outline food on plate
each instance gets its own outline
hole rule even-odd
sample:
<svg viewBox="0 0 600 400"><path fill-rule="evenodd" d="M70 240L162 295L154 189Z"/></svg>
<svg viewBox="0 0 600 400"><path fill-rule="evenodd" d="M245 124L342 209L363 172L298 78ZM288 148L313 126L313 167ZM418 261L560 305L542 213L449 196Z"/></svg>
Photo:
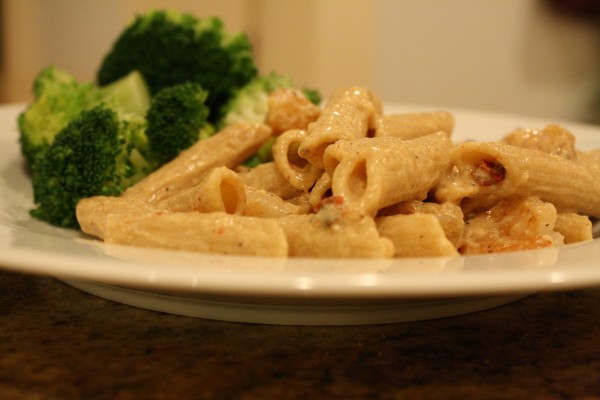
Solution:
<svg viewBox="0 0 600 400"><path fill-rule="evenodd" d="M35 207L31 214L51 224L64 227L79 227L75 215L75 207L79 199L95 195L118 195L131 185L139 181L165 162L165 154L172 155L174 149L193 142L194 133L189 130L205 126L207 113L202 98L204 91L199 87L183 84L164 89L155 96L159 101L153 101L145 117L133 112L126 112L115 102L105 102L81 113L60 130L46 150L37 155L32 166L32 179ZM172 143L165 145L160 135L156 133L159 128L163 133L167 123L173 128L168 130ZM165 91L170 101L164 102L159 100ZM196 141L200 129L195 132Z"/></svg>
<svg viewBox="0 0 600 400"><path fill-rule="evenodd" d="M139 15L121 32L114 42L112 47L102 60L97 75L98 84L103 86L118 80L132 71L137 69L144 77L153 95L165 87L190 81L200 84L209 93L207 104L211 110L219 110L236 90L243 86L256 76L258 72L252 55L250 42L244 33L228 33L225 29L222 20L216 17L198 18L190 14L171 10L156 10ZM211 119L216 119L219 114L213 113Z"/></svg>
<svg viewBox="0 0 600 400"><path fill-rule="evenodd" d="M94 194L119 195L123 189L144 176L149 163L145 157L147 141L144 134L145 124L144 120L132 114L126 117L121 117L116 110L103 103L89 110L84 111L57 134L53 142L44 153L36 158L33 167L32 181L34 200L37 206L32 212L33 216L57 226L72 227L78 226L75 217L74 208L80 199Z"/></svg>
<svg viewBox="0 0 600 400"><path fill-rule="evenodd" d="M294 115L303 116L318 115L318 105L321 99L319 92L308 89L298 89L294 91L280 89L296 88L292 80L289 76L273 73L262 76L257 76L245 85L234 92L227 103L220 110L220 115L216 126L220 128L240 122L247 122L264 123L269 118L271 127L275 130L274 135L290 128L289 123L303 124L304 121L292 121L289 117ZM244 163L249 166L255 166L272 160L272 154L271 149L274 139L267 141L254 155ZM312 114L303 112L289 112L289 107L307 107L315 110ZM284 115L281 122L289 124L286 126L282 126L276 122L278 113L282 110Z"/></svg>
<svg viewBox="0 0 600 400"><path fill-rule="evenodd" d="M18 117L19 138L22 152L28 167L31 168L37 155L43 153L53 141L56 135L83 111L94 107L104 102L111 103L126 113L132 113L144 115L150 103L150 94L143 78L138 72L133 71L109 85L101 88L89 82L80 83L68 72L53 66L49 66L40 71L33 82L33 91L34 99Z"/></svg>
<svg viewBox="0 0 600 400"><path fill-rule="evenodd" d="M276 96L271 97L270 95L279 89L288 88L296 88L295 84L289 76L272 72L263 76L257 76L245 85L235 91L228 101L221 109L221 115L217 126L221 127L234 124L238 122L253 122L260 123L264 122L269 111L273 112L275 108L269 105L269 101L282 101ZM318 105L321 100L320 93L309 89L301 89L302 93L311 105ZM295 92L283 91L281 93L292 94Z"/></svg>
<svg viewBox="0 0 600 400"><path fill-rule="evenodd" d="M33 83L34 99L18 117L21 149L32 178L34 204L33 216L56 226L76 228L107 243L214 253L278 257L341 257L352 258L449 257L541 248L592 240L592 218L600 218L600 150L583 152L576 148L576 135L558 124L516 129L497 142L454 142L454 114L445 110L389 114L377 94L365 87L343 87L331 94L323 105L318 91L297 87L289 76L273 72L262 75L255 66L249 40L243 33L228 34L219 18L197 18L187 13L159 10L139 15L123 30L101 62L96 83L79 82L67 72L51 65L40 72Z"/></svg>
<svg viewBox="0 0 600 400"><path fill-rule="evenodd" d="M502 141L453 143L454 117L447 111L387 114L377 95L364 87L347 87L336 92L321 107L280 107L278 124L285 118L282 110L289 110L290 128L281 132L266 119L262 122L240 122L226 127L207 140L201 140L127 190L119 197L93 196L79 201L76 214L82 231L110 243L181 250L279 257L346 257L350 258L447 257L543 248L593 239L591 217L600 218L600 152L575 150L575 135L555 125L529 130L535 134L523 135L521 130L510 131ZM270 140L275 140L271 148L273 160L250 168L243 161ZM279 104L274 98L299 95L296 88L281 88L269 94L269 112Z"/></svg>
<svg viewBox="0 0 600 400"><path fill-rule="evenodd" d="M152 157L161 165L176 157L179 153L192 145L202 138L206 138L214 133L214 127L208 122L209 108L205 103L208 93L203 87L198 84L190 82L186 82L163 88L152 97L151 104L147 113L147 125L146 134L148 138L149 150Z"/></svg>
<svg viewBox="0 0 600 400"><path fill-rule="evenodd" d="M189 14L175 11L157 10L138 15L121 33L103 59L98 72L97 83L79 82L67 71L51 66L40 71L33 84L34 99L18 117L21 150L32 178L35 208L31 213L35 217L60 227L79 228L74 208L80 199L96 195L118 195L198 141L210 138L215 132L250 116L242 110L254 110L253 120L262 124L266 117L268 94L280 87L295 88L291 78L274 72L263 76L256 69L247 37L241 33L230 34L225 31L222 21L215 17L201 19ZM250 147L253 153L245 156L246 165L256 165L270 160L273 138L257 147ZM303 96L310 95L313 101L319 101L319 93L313 90L297 89Z"/></svg>
<svg viewBox="0 0 600 400"><path fill-rule="evenodd" d="M207 139L199 141L191 147L185 150L172 160L137 184L130 187L125 191L124 196L133 197L140 197L150 202L154 203L172 196L182 190L200 183L206 173L216 167L222 167L235 168L254 153L270 137L271 131L265 124L239 123L225 128L221 131Z"/></svg>

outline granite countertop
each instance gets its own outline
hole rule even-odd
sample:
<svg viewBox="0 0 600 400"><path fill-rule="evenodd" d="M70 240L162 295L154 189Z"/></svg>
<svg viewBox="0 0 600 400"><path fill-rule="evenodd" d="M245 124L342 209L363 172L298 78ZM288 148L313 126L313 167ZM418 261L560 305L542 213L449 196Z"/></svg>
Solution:
<svg viewBox="0 0 600 400"><path fill-rule="evenodd" d="M600 289L536 294L502 307L457 317L401 324L337 327L275 326L221 322L183 317L139 309L94 297L51 278L0 272L0 399L310 399L600 399Z"/></svg>

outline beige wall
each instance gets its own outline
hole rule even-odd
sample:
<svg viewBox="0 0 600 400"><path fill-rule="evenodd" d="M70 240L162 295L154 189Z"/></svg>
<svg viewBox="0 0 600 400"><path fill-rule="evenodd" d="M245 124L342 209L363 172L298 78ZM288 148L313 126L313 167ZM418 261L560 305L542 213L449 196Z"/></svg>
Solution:
<svg viewBox="0 0 600 400"><path fill-rule="evenodd" d="M342 85L364 85L371 86L373 82L374 49L372 45L375 40L375 3L368 0L260 0L251 3L259 5L251 21L251 31L255 40L257 60L262 69L284 71L292 75L300 84L318 87L327 93Z"/></svg>
<svg viewBox="0 0 600 400"><path fill-rule="evenodd" d="M2 37L2 58L0 82L0 101L22 101L30 98L31 80L40 69L49 64L55 64L70 71L80 80L93 80L102 57L108 50L113 40L135 13L147 9L163 7L168 3L176 8L201 13L222 15L227 25L234 29L245 29L245 0L230 0L226 2L215 0L181 1L101 0L0 0L3 6Z"/></svg>
<svg viewBox="0 0 600 400"><path fill-rule="evenodd" d="M545 0L454 0L450 1L422 0L416 2L387 0L378 2L383 5L377 9L378 34L374 80L374 86L385 99L407 102L443 104L557 118L586 119L589 114L590 100L600 88L600 21L570 16L550 8Z"/></svg>
<svg viewBox="0 0 600 400"><path fill-rule="evenodd" d="M561 15L550 11L542 0L174 0L1 0L0 102L27 101L30 97L31 80L43 66L54 63L72 72L79 80L92 80L102 57L122 27L137 12L149 9L170 7L193 12L198 16L220 15L230 31L244 30L250 36L259 68L264 72L275 70L292 75L299 84L320 88L326 94L341 85L365 85L371 87L386 100L413 103L458 106L552 117L584 120L588 118L590 98L600 86L600 24Z"/></svg>

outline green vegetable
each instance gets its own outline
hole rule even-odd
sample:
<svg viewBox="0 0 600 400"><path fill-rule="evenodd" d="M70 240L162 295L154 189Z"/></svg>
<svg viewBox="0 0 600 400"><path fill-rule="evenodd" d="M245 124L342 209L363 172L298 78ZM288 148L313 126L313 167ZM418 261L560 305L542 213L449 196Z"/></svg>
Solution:
<svg viewBox="0 0 600 400"><path fill-rule="evenodd" d="M151 97L148 86L140 71L134 70L124 77L112 83L101 88L100 89L103 94L103 99L114 99L117 103L125 112L129 112L144 116L150 107Z"/></svg>
<svg viewBox="0 0 600 400"><path fill-rule="evenodd" d="M101 99L101 94L93 84L80 84L68 73L51 66L41 71L34 80L33 88L34 100L18 118L18 126L20 134L21 150L29 166L31 166L36 155L47 148L54 139L55 135L75 117L91 105L96 103Z"/></svg>
<svg viewBox="0 0 600 400"><path fill-rule="evenodd" d="M61 227L78 228L75 212L75 207L80 199L94 195L119 195L128 187L148 174L152 167L146 156L148 149L147 139L145 134L146 122L144 118L134 113L122 114L113 106L103 103L89 110L85 110L56 135L52 143L47 150L36 157L33 165L32 178L35 207L30 213L35 217Z"/></svg>
<svg viewBox="0 0 600 400"><path fill-rule="evenodd" d="M318 105L320 104L322 100L322 96L320 92L316 89L315 89L306 88L302 89L304 94L313 104Z"/></svg>
<svg viewBox="0 0 600 400"><path fill-rule="evenodd" d="M231 35L225 33L222 21L218 17L199 19L190 14L173 11L158 10L139 15L125 29L115 41L112 48L102 61L97 76L98 83L103 86L115 81L135 70L139 70L149 85L151 93L155 94L163 88L190 81L200 84L209 94L206 100L209 109L214 110L210 117L214 119L220 114L216 113L235 91L253 78L257 73L247 36L242 33Z"/></svg>
<svg viewBox="0 0 600 400"><path fill-rule="evenodd" d="M264 123L268 110L268 101L270 93L279 88L290 88L294 87L293 81L290 77L274 73L263 76L258 76L236 91L221 111L222 115L218 125L222 127L241 122Z"/></svg>
<svg viewBox="0 0 600 400"><path fill-rule="evenodd" d="M247 37L242 34L229 35L224 32L222 20L215 18L198 19L189 14L170 11L153 11L136 17L123 31L103 60L97 75L97 83L80 83L72 75L53 66L43 69L33 82L34 100L18 118L21 149L31 171L35 208L30 213L35 217L61 227L79 228L75 213L77 203L83 198L98 195L116 196L196 142L212 135L226 123L257 118L263 121L267 111L269 93L277 88L293 86L290 78L276 74L258 78ZM271 158L272 138L248 161L249 165L265 162ZM310 99L319 99L318 92L312 91Z"/></svg>
<svg viewBox="0 0 600 400"><path fill-rule="evenodd" d="M54 66L49 66L41 71L35 78L33 86L34 99L18 117L19 138L22 152L29 168L33 165L33 161L38 154L46 150L53 141L56 135L60 131L83 111L91 108L103 101L112 100L120 104L123 110L144 114L149 105L149 93L143 78L135 71L129 74L106 88L101 89L92 83L79 83L71 74Z"/></svg>
<svg viewBox="0 0 600 400"><path fill-rule="evenodd" d="M81 112L72 118L54 137L45 150L37 153L32 164L32 178L35 207L31 214L35 217L61 227L78 228L75 211L79 199L96 195L119 195L127 188L140 180L198 140L200 136L212 133L213 129L207 122L208 110L205 104L206 92L197 84L187 83L163 89L153 98L145 116L125 109L121 104L126 104L128 108L139 102L122 101L127 97L127 91L121 91L119 95L112 95L109 99Z"/></svg>
<svg viewBox="0 0 600 400"><path fill-rule="evenodd" d="M252 168L264 163L266 163L273 160L272 152L272 148L276 140L275 136L271 136L257 151L256 153L252 155L249 159L244 162L244 166L245 165Z"/></svg>
<svg viewBox="0 0 600 400"><path fill-rule="evenodd" d="M199 84L188 82L160 90L153 98L147 114L148 127L146 133L149 139L152 156L161 163L165 163L177 156L180 152L199 140L202 132L202 139L215 131L208 122L209 108L204 104L208 94Z"/></svg>

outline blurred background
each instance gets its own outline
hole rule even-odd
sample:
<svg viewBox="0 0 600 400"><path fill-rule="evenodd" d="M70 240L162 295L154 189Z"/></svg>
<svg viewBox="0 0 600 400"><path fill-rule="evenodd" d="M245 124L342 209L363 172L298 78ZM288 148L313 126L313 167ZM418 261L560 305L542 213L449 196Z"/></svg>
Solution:
<svg viewBox="0 0 600 400"><path fill-rule="evenodd" d="M124 26L137 13L156 8L172 8L191 12L199 17L214 15L221 16L228 31L245 31L252 41L257 64L262 72L276 71L291 75L298 84L320 89L325 96L338 86L353 85L369 86L386 101L490 110L559 119L598 121L600 105L593 102L600 92L600 24L598 0L451 0L158 0L0 0L0 103L25 102L31 99L31 82L40 69L51 64L67 70L81 80L94 80L100 61Z"/></svg>

